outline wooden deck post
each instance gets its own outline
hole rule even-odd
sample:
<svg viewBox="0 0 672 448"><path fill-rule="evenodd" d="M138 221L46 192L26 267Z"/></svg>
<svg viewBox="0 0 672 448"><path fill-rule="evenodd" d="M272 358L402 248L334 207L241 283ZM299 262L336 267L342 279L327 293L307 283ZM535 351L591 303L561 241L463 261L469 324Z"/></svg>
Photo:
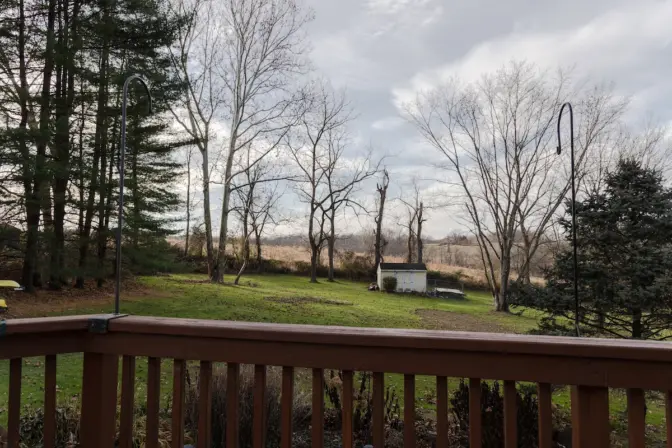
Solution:
<svg viewBox="0 0 672 448"><path fill-rule="evenodd" d="M92 353L85 353L82 392L82 403L80 437L81 448L112 448L115 442L116 432L117 389L119 358L115 355Z"/></svg>
<svg viewBox="0 0 672 448"><path fill-rule="evenodd" d="M576 386L572 386L571 393L572 435L572 446L575 448L609 448L610 444L610 431L608 397L608 388L604 387Z"/></svg>

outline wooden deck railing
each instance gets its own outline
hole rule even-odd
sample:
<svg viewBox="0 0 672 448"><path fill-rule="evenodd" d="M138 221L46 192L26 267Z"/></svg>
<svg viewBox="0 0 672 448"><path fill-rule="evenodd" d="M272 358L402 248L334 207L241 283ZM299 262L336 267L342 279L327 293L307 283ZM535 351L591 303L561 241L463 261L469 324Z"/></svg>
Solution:
<svg viewBox="0 0 672 448"><path fill-rule="evenodd" d="M404 403L415 403L415 374L436 376L437 447L447 447L448 404L447 399L447 377L469 378L470 409L479 410L469 413L470 447L481 447L480 381L487 379L504 381L504 409L505 447L517 447L515 381L538 383L539 413L539 447L552 447L551 403L551 384L572 385L572 446L582 448L597 448L610 446L608 388L627 388L629 447L645 447L645 388L666 392L668 447L672 446L671 438L672 344L640 341L604 340L475 333L287 325L141 317L80 316L76 317L7 320L0 338L0 359L10 359L8 422L9 448L18 448L21 402L22 358L45 355L44 448L53 448L55 436L56 380L56 354L84 353L80 442L83 448L112 447L117 436L118 375L121 356L119 447L130 448L132 439L136 357L148 357L146 447L158 447L161 359L173 359L172 447L183 448L186 361L200 360L198 448L209 447L213 362L227 362L227 447L238 447L238 393L240 365L254 364L254 447L264 447L264 399L267 366L282 366L281 446L292 448L292 401L295 367L312 368L313 388L312 445L319 448L323 442L324 382L323 369L343 370L342 447L353 447L352 407L353 403L353 371L373 372L373 446L384 447L383 397L384 373L404 374ZM404 446L415 447L414 406L404 406Z"/></svg>

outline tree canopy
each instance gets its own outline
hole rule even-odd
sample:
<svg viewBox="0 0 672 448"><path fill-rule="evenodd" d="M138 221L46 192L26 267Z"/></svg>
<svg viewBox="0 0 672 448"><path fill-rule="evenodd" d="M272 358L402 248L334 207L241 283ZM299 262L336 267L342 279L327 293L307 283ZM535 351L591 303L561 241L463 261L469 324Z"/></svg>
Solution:
<svg viewBox="0 0 672 448"><path fill-rule="evenodd" d="M668 330L672 321L672 190L664 185L663 177L658 171L645 167L637 159L620 160L614 171L606 175L603 189L588 196L576 205L579 266L578 276L580 305L579 318L582 333L624 338L649 339L669 339L672 335ZM572 331L575 316L574 310L572 248L568 246L557 255L554 265L547 271L545 287L515 284L511 291L512 303L541 310L547 314L541 321L541 329L546 332L568 333ZM566 218L560 221L569 242L571 238L571 207L567 206Z"/></svg>

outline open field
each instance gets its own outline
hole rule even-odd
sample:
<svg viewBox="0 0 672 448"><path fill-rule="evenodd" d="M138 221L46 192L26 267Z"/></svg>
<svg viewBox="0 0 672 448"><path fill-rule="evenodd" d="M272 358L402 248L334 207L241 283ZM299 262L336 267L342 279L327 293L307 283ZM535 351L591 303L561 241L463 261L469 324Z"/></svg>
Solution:
<svg viewBox="0 0 672 448"><path fill-rule="evenodd" d="M466 300L449 300L367 291L364 283L342 281L327 283L310 284L306 278L286 275L245 276L242 286L210 284L203 276L191 275L140 278L137 283L128 286L127 293L122 296L121 312L137 315L144 315L267 322L374 327L419 328L448 330L523 333L535 327L536 319L529 314L520 315L493 313L489 294L469 291ZM107 313L112 309L112 295L109 289L94 296L83 293L54 298L46 294L37 296L13 295L10 300L13 317L30 317L44 315ZM65 355L58 358L58 402L76 401L80 392L82 355ZM43 360L39 358L24 359L22 400L25 405L40 407L43 400ZM416 382L418 406L432 408L431 400L422 399L434 393L434 377L418 377ZM8 381L8 362L0 360L0 424L6 420ZM649 400L647 421L656 435L664 421L664 412L661 399ZM617 427L626 408L626 396L619 391L613 391L610 402L614 423ZM138 360L138 397L144 396L146 360ZM554 402L562 409L568 409L570 394L562 390L554 393ZM162 371L165 396L170 392L172 377L170 366L166 363ZM401 392L404 378L398 375L388 375L388 381ZM450 386L455 388L456 379Z"/></svg>

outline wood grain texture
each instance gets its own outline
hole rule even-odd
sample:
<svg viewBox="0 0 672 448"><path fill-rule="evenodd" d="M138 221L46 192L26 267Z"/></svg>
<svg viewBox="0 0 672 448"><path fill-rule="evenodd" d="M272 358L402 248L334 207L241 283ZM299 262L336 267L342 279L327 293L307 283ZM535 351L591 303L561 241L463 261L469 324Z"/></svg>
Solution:
<svg viewBox="0 0 672 448"><path fill-rule="evenodd" d="M161 371L161 358L151 357L148 360L147 389L147 409L146 426L145 430L146 434L146 448L158 448L159 444L158 440L159 434L159 420Z"/></svg>
<svg viewBox="0 0 672 448"><path fill-rule="evenodd" d="M56 389L57 383L56 379L57 369L57 359L56 355L47 355L45 358L45 390L44 413L44 430L43 434L44 442L44 448L55 448L56 438Z"/></svg>

